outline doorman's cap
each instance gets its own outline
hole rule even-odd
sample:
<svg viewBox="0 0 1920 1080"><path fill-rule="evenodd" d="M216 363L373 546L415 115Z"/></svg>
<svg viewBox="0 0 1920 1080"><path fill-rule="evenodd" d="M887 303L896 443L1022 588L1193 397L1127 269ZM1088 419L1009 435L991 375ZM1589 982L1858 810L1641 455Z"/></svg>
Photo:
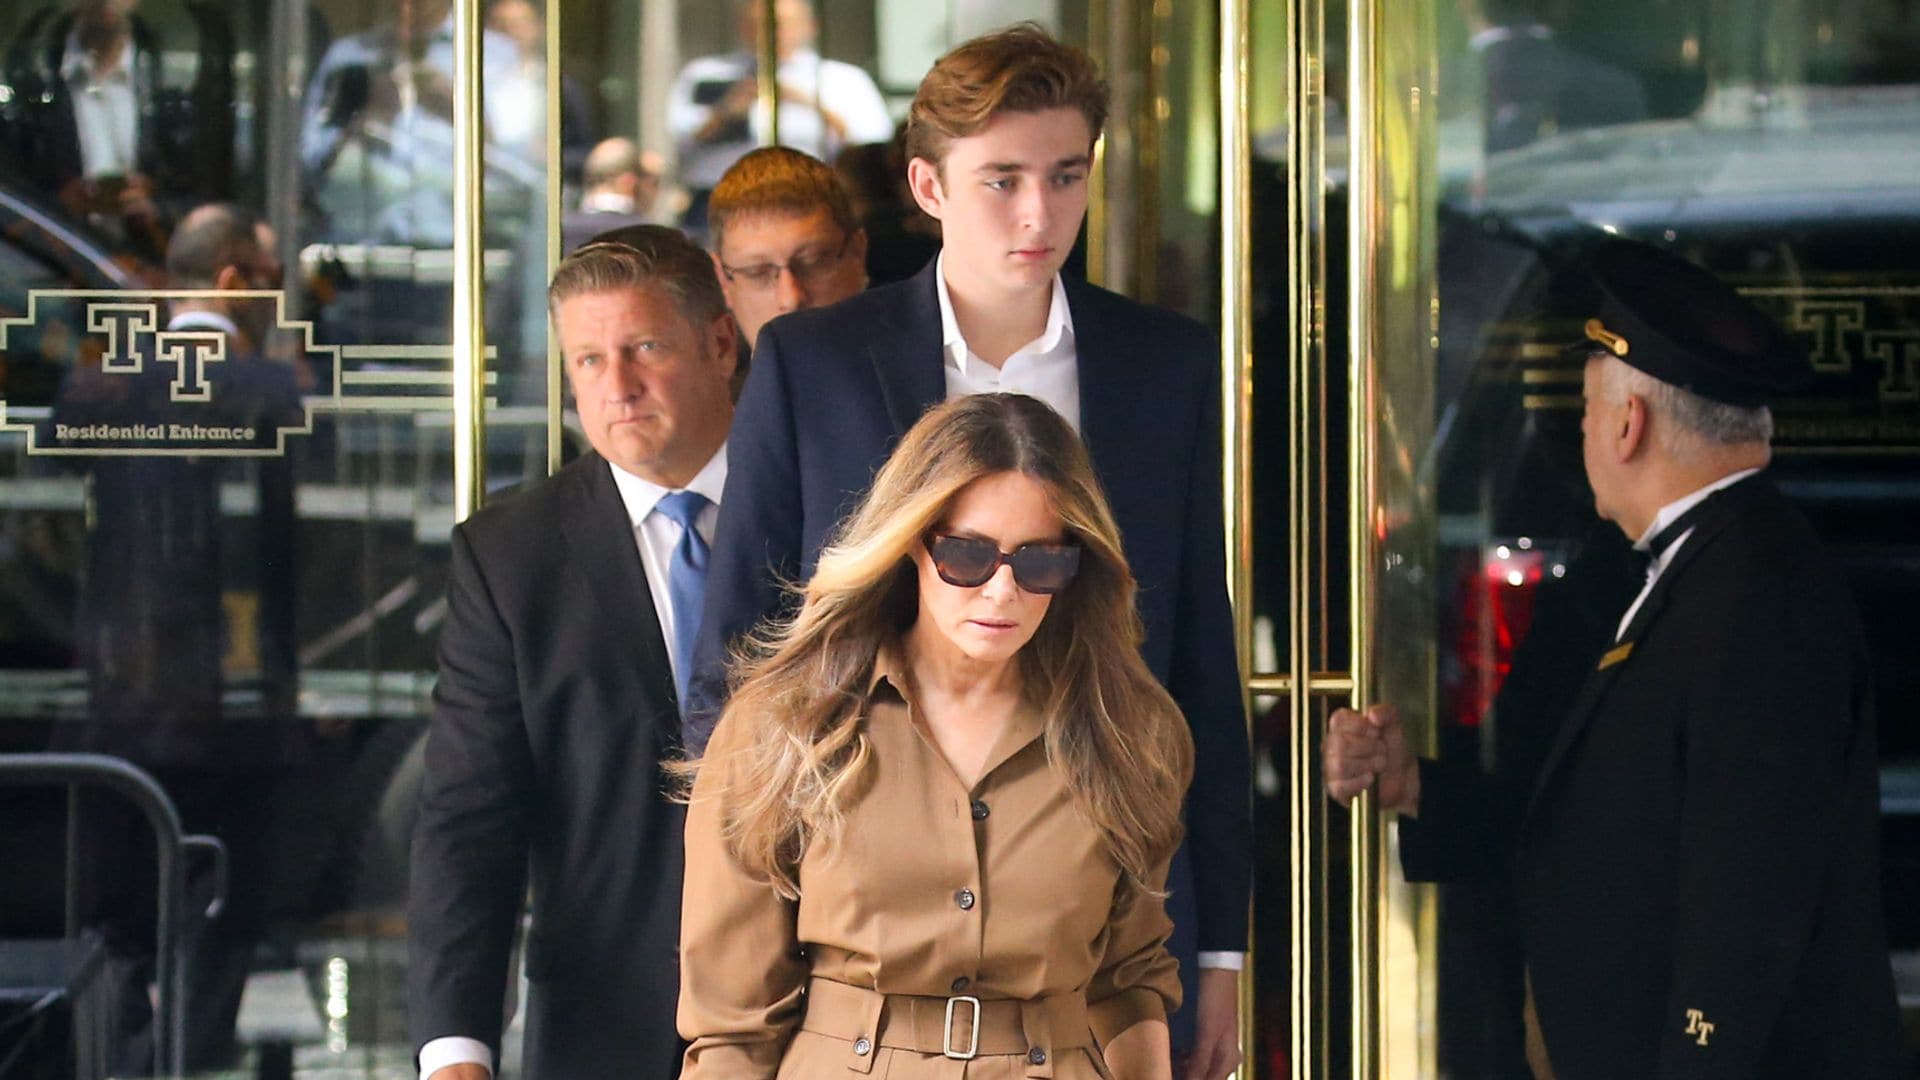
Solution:
<svg viewBox="0 0 1920 1080"><path fill-rule="evenodd" d="M1585 264L1599 290L1597 312L1585 322L1586 341L1575 348L1605 351L1657 379L1715 401L1750 407L1805 388L1813 378L1807 351L1794 343L1777 323L1712 274L1675 254L1638 242L1611 239L1594 250Z"/></svg>

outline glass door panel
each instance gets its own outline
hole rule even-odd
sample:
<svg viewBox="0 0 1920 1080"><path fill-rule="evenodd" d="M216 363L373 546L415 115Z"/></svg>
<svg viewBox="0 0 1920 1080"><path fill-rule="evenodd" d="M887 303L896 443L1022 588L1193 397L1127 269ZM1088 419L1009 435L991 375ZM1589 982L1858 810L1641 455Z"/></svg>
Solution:
<svg viewBox="0 0 1920 1080"><path fill-rule="evenodd" d="M239 1058L218 1044L185 1046L190 1072L233 1061L389 1073L411 1067L403 1003L407 848L456 501L455 230L455 40L451 2L82 3L10 4L0 18L0 537L0 752L114 754L154 774L191 830L221 836L229 850L226 915L192 947L197 964L231 971ZM486 442L469 455L498 489L546 473L544 74L537 69L539 23L512 22L527 6L501 0L479 48L486 136L473 204L486 224L472 261L484 279ZM24 886L0 907L0 938L61 936L89 927L109 932L116 985L139 997L153 972L152 852L123 810L104 798L77 801L82 870L113 868L111 880L78 879L70 911L63 862L69 803L64 794L0 789L7 826L0 860ZM202 859L188 875L201 892L212 875Z"/></svg>
<svg viewBox="0 0 1920 1080"><path fill-rule="evenodd" d="M1908 115L1920 101L1920 72L1905 46L1920 30L1905 5L1745 5L1493 4L1400 4L1353 23L1352 55L1374 66L1373 101L1353 100L1355 210L1353 327L1367 364L1359 389L1378 395L1354 433L1371 519L1358 618L1371 624L1368 699L1394 701L1435 754L1494 768L1524 752L1551 720L1493 708L1517 646L1580 586L1573 559L1624 540L1594 515L1579 460L1580 371L1559 361L1558 347L1577 336L1584 310L1573 268L1584 248L1611 234L1663 245L1717 272L1779 318L1806 348L1818 375L1812 390L1778 405L1773 474L1850 570L1876 662L1882 769L1883 874L1895 969L1911 1001L1916 945L1910 664L1912 621L1895 616L1913 601L1915 412L1912 243L1920 218L1909 180L1920 145ZM1389 830L1380 887L1378 1075L1522 1076L1519 963L1510 896L1497 886L1422 891L1396 882Z"/></svg>

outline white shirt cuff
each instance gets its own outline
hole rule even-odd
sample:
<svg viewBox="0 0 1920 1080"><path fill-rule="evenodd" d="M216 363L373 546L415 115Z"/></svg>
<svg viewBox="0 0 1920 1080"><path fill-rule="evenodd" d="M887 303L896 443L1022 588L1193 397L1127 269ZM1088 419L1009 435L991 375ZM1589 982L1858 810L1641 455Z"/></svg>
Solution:
<svg viewBox="0 0 1920 1080"><path fill-rule="evenodd" d="M1228 951L1202 951L1198 954L1197 966L1202 969L1221 969L1239 971L1244 969L1247 953Z"/></svg>
<svg viewBox="0 0 1920 1080"><path fill-rule="evenodd" d="M486 1067L490 1074L494 1071L491 1050L485 1043L475 1039L457 1036L446 1036L429 1040L419 1052L420 1080L427 1080L437 1070L457 1064L479 1064Z"/></svg>

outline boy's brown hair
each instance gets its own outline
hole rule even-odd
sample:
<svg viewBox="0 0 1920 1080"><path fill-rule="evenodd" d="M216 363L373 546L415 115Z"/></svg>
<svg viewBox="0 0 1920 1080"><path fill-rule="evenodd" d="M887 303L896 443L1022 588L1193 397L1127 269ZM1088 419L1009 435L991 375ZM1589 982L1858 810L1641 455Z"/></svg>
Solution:
<svg viewBox="0 0 1920 1080"><path fill-rule="evenodd" d="M952 141L977 134L1001 113L1076 108L1086 118L1092 138L1098 140L1108 113L1108 88L1091 56L1085 50L1061 43L1036 24L1026 22L967 41L938 60L920 84L907 119L906 154L941 165Z"/></svg>
<svg viewBox="0 0 1920 1080"><path fill-rule="evenodd" d="M728 169L710 194L708 216L712 248L717 252L728 224L750 216L767 213L806 215L824 207L841 230L849 234L859 227L847 190L835 170L805 152L779 146L769 146L750 151Z"/></svg>

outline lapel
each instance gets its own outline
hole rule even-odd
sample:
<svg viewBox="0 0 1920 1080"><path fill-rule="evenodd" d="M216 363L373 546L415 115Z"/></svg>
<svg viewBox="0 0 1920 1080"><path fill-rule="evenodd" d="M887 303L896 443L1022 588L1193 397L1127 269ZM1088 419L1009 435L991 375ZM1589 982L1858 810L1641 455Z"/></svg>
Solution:
<svg viewBox="0 0 1920 1080"><path fill-rule="evenodd" d="M632 666L655 717L678 719L678 710L669 657L630 520L610 471L611 467L599 454L590 451L563 472L567 484L561 526L569 551L569 563L583 575L588 587L588 600L605 619L605 625L632 631L621 639L632 644ZM590 628L594 620L581 620Z"/></svg>
<svg viewBox="0 0 1920 1080"><path fill-rule="evenodd" d="M1065 278L1065 287L1073 324L1081 410L1080 431L1118 516L1128 477L1136 475L1132 464L1143 452L1163 453L1140 421L1141 411L1157 398L1149 382L1161 367L1136 351L1136 342L1128 337L1132 322L1107 294L1074 278Z"/></svg>
<svg viewBox="0 0 1920 1080"><path fill-rule="evenodd" d="M1739 518L1751 493L1765 488L1749 479L1710 496L1716 504L1701 517L1693 532L1662 573L1615 645L1611 643L1589 672L1580 693L1569 710L1536 778L1526 816L1530 820L1547 792L1559 767L1563 764L1615 680L1633 661L1632 648L1642 639L1666 606L1675 585L1708 549L1716 537Z"/></svg>
<svg viewBox="0 0 1920 1080"><path fill-rule="evenodd" d="M867 352L883 395L895 438L904 434L928 408L944 400L946 393L941 325L935 278L937 259L900 287L905 302L900 304L889 321L875 329L868 342Z"/></svg>

